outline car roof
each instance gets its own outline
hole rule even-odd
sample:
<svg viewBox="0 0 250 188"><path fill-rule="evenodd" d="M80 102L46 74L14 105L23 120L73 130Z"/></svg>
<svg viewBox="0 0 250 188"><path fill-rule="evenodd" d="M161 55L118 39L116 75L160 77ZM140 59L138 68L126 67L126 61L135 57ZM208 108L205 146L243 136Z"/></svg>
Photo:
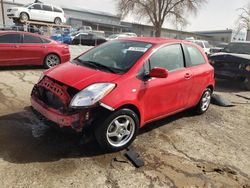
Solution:
<svg viewBox="0 0 250 188"><path fill-rule="evenodd" d="M129 38L124 38L120 40L127 40L134 41L143 42L155 44L162 44L176 42L187 43L191 43L183 40L173 39L167 38L151 37L127 37Z"/></svg>
<svg viewBox="0 0 250 188"><path fill-rule="evenodd" d="M0 31L0 35L3 34L26 34L31 35L42 38L46 39L51 40L51 39L45 36L34 33L27 32L21 31Z"/></svg>

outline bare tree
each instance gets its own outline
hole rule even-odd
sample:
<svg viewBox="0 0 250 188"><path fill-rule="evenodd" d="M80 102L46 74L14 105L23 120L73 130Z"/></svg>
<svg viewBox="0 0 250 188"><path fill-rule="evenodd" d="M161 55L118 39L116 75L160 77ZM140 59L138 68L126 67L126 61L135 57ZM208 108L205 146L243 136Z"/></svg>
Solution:
<svg viewBox="0 0 250 188"><path fill-rule="evenodd" d="M166 20L168 18L175 21L177 23L186 23L185 13L197 13L198 10L201 6L202 5L208 1L206 0L119 0L118 7L118 9L122 14L124 16L128 15L128 13L132 13L133 15L137 15L143 17L147 17L150 22L154 25L155 31L155 36L160 37L161 35L161 30L162 26Z"/></svg>
<svg viewBox="0 0 250 188"><path fill-rule="evenodd" d="M245 8L240 8L237 10L241 12L240 13L238 20L238 30L246 29L249 30L250 28L250 4Z"/></svg>

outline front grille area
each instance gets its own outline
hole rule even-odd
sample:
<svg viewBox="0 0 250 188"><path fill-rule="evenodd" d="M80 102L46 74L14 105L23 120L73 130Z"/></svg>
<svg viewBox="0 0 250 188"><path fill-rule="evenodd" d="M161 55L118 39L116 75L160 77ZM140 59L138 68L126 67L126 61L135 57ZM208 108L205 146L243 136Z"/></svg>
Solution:
<svg viewBox="0 0 250 188"><path fill-rule="evenodd" d="M41 101L49 107L59 111L63 113L69 112L69 104L72 98L78 91L75 89L58 82L47 77L46 77L41 81L33 88L32 95L36 98Z"/></svg>

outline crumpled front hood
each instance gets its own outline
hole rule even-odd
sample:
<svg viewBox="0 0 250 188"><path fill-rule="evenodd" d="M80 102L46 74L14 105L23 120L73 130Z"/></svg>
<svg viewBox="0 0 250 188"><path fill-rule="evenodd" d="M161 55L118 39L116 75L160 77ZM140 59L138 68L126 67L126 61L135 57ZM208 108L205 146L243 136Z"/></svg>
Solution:
<svg viewBox="0 0 250 188"><path fill-rule="evenodd" d="M49 77L67 85L75 88L79 90L81 90L90 85L95 83L106 82L112 82L116 79L120 77L121 75L101 71L93 69L83 66L75 64L68 62L48 70L44 72L45 75Z"/></svg>

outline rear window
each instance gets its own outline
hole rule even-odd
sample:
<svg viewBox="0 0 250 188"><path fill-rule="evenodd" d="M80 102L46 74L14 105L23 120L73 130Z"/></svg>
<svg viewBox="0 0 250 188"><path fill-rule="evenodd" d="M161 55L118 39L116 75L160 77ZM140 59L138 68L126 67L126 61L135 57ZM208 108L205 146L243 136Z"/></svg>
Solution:
<svg viewBox="0 0 250 188"><path fill-rule="evenodd" d="M225 47L224 51L230 53L245 54L249 54L250 56L250 43L231 43L226 47Z"/></svg>
<svg viewBox="0 0 250 188"><path fill-rule="evenodd" d="M19 34L2 34L4 35L0 35L0 43L21 43L21 35Z"/></svg>
<svg viewBox="0 0 250 188"><path fill-rule="evenodd" d="M43 5L43 10L48 11L52 11L52 7L48 5Z"/></svg>
<svg viewBox="0 0 250 188"><path fill-rule="evenodd" d="M51 41L47 39L41 38L42 42L45 43L51 43Z"/></svg>
<svg viewBox="0 0 250 188"><path fill-rule="evenodd" d="M206 61L201 53L198 49L194 47L189 45L185 45L186 48L188 52L190 59L190 66L194 66L204 64L206 63Z"/></svg>
<svg viewBox="0 0 250 188"><path fill-rule="evenodd" d="M42 9L40 4L35 4L31 7L33 7L33 9L40 10Z"/></svg>
<svg viewBox="0 0 250 188"><path fill-rule="evenodd" d="M58 8L54 7L53 10L54 8L54 12L57 12L62 13L62 10Z"/></svg>

